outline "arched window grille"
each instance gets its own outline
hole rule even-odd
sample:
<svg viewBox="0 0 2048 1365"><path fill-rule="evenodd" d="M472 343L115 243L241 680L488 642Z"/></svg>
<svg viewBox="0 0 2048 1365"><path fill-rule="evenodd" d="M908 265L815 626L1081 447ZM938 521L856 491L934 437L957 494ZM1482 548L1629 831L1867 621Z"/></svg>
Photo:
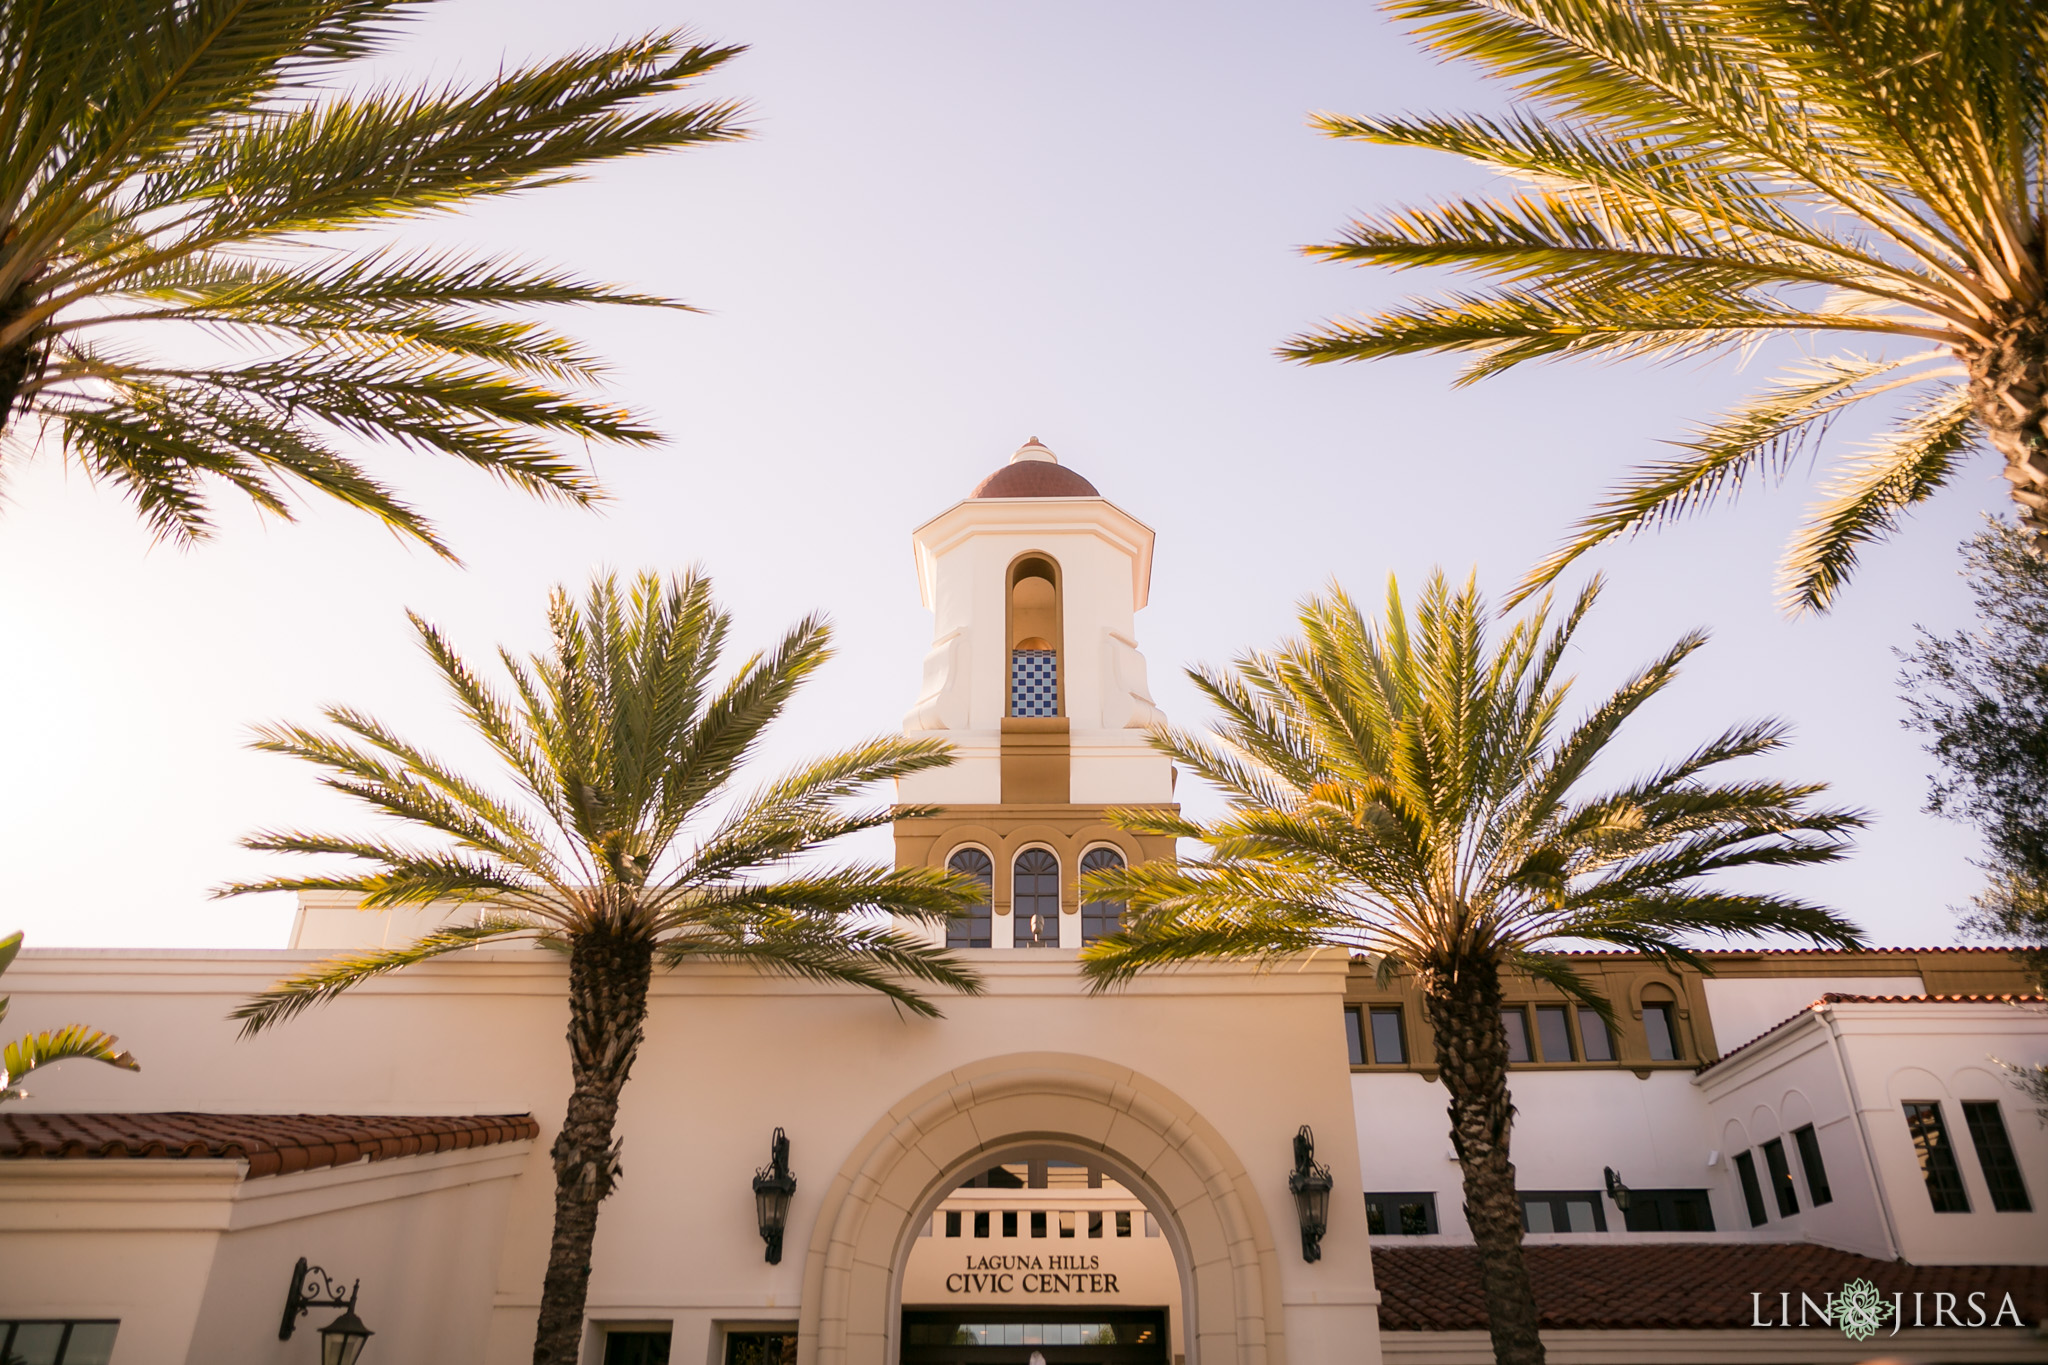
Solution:
<svg viewBox="0 0 2048 1365"><path fill-rule="evenodd" d="M1012 921L1015 947L1057 947L1059 943L1059 862L1052 853L1042 848L1029 848L1019 854L1013 865Z"/></svg>
<svg viewBox="0 0 2048 1365"><path fill-rule="evenodd" d="M1119 930L1125 905L1122 901L1083 901L1081 907L1082 944L1092 943ZM1098 847L1088 851L1082 858L1081 869L1083 875L1092 872L1123 869L1126 864L1123 855L1113 848Z"/></svg>
<svg viewBox="0 0 2048 1365"><path fill-rule="evenodd" d="M993 865L989 855L979 849L969 847L958 850L948 859L948 871L975 879L982 885L981 897L966 916L949 920L947 930L947 947L952 948L986 948L992 945L990 890L993 878Z"/></svg>

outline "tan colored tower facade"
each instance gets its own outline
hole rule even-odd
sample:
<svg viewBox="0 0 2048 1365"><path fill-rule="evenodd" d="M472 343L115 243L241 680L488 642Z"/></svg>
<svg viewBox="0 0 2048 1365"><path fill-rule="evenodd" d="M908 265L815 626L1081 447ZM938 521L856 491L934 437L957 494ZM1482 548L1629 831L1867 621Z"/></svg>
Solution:
<svg viewBox="0 0 2048 1365"><path fill-rule="evenodd" d="M1139 838L1109 825L1104 813L1116 806L1173 806L1173 766L1146 743L1145 728L1164 719L1151 700L1133 621L1148 599L1154 534L1033 438L961 501L917 529L913 536L922 600L934 616L934 636L916 703L905 719L905 734L946 739L957 751L954 765L899 781L899 804L944 806L940 815L897 820L895 828L898 865L948 866L986 881L991 892L981 914L952 926L948 941L957 948L1077 948L1115 927L1117 907L1082 904L1077 886L1083 871L1170 854L1172 840Z"/></svg>

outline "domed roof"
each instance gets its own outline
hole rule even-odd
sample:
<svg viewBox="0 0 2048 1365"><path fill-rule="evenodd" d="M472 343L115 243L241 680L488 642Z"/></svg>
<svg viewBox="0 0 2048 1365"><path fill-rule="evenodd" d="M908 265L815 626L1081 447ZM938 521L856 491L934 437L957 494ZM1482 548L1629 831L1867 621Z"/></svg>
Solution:
<svg viewBox="0 0 2048 1365"><path fill-rule="evenodd" d="M1071 497L1100 497L1099 492L1087 479L1060 464L1053 453L1034 437L1012 455L1010 462L981 481L968 496L972 499Z"/></svg>

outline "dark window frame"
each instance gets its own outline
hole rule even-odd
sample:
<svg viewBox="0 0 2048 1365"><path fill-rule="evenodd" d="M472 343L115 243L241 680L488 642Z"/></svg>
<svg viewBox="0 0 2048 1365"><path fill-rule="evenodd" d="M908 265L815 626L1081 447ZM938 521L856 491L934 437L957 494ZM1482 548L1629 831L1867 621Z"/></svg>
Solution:
<svg viewBox="0 0 2048 1365"><path fill-rule="evenodd" d="M1404 1066L1408 1064L1409 1052L1406 1040L1405 1011L1398 1007L1375 1007L1368 1009L1364 1022L1371 1044L1371 1054L1375 1064L1383 1066ZM1394 1032L1394 1047L1397 1055L1390 1060L1385 1055L1380 1025L1383 1020L1391 1020Z"/></svg>
<svg viewBox="0 0 2048 1365"><path fill-rule="evenodd" d="M10 1360L14 1358L12 1350L20 1327L61 1326L56 1352L52 1359L59 1365L65 1365L71 1349L72 1339L78 1328L104 1326L113 1328L117 1340L121 1320L117 1318L65 1318L22 1316L0 1318L0 1360Z"/></svg>
<svg viewBox="0 0 2048 1365"><path fill-rule="evenodd" d="M1775 1136L1761 1144L1766 1169L1775 1198L1778 1214L1781 1219L1797 1216L1801 1209L1783 1139Z"/></svg>
<svg viewBox="0 0 2048 1365"><path fill-rule="evenodd" d="M1811 1205L1816 1208L1832 1202L1832 1193L1818 1139L1817 1130L1813 1124L1807 1124L1793 1130L1794 1145L1799 1155Z"/></svg>
<svg viewBox="0 0 2048 1365"><path fill-rule="evenodd" d="M1573 1012L1578 1031L1579 1055L1588 1064L1611 1064L1618 1061L1612 1031L1596 1010L1581 1004ZM1600 1040L1600 1049L1605 1055L1596 1057L1590 1039L1597 1036ZM1588 1033L1589 1026L1597 1033Z"/></svg>
<svg viewBox="0 0 2048 1365"><path fill-rule="evenodd" d="M1345 1006L1344 1012L1348 1064L1353 1067L1368 1066L1368 1057L1365 1040L1365 1011L1363 1006Z"/></svg>
<svg viewBox="0 0 2048 1365"><path fill-rule="evenodd" d="M1363 1195L1367 1216L1369 1236L1407 1236L1436 1235L1440 1232L1434 1191L1402 1191L1398 1192L1368 1192ZM1411 1230L1408 1209L1418 1209L1421 1227Z"/></svg>
<svg viewBox="0 0 2048 1365"><path fill-rule="evenodd" d="M987 948L993 946L992 893L994 862L987 850L973 845L963 845L948 855L946 870L971 877L983 884L982 901L969 909L969 914L947 921L947 948ZM978 868L972 865L976 858L984 865ZM968 866L956 866L964 861Z"/></svg>
<svg viewBox="0 0 2048 1365"><path fill-rule="evenodd" d="M789 1329L781 1331L755 1329L726 1331L722 1357L725 1365L794 1365L798 1333L793 1323ZM749 1346L759 1347L759 1356L754 1356L742 1349Z"/></svg>
<svg viewBox="0 0 2048 1365"><path fill-rule="evenodd" d="M1127 903L1122 901L1085 901L1081 902L1081 941L1085 945L1120 931ZM1083 852L1080 864L1081 875L1108 868L1128 868L1128 862L1122 850L1110 845L1098 845Z"/></svg>
<svg viewBox="0 0 2048 1365"><path fill-rule="evenodd" d="M1734 1162L1741 1186L1747 1215L1751 1227L1765 1226L1769 1219L1753 1153L1746 1150L1735 1155Z"/></svg>
<svg viewBox="0 0 2048 1365"><path fill-rule="evenodd" d="M1577 1042L1572 1033L1569 1007L1561 1004L1537 1004L1534 1009L1535 1035L1532 1040L1537 1050L1538 1059L1547 1064L1566 1064L1580 1061ZM1553 1058L1545 1033L1546 1018L1554 1020L1561 1035L1565 1056Z"/></svg>
<svg viewBox="0 0 2048 1365"><path fill-rule="evenodd" d="M1035 844L1018 851L1012 860L1011 918L1013 933L1013 948L1057 947L1059 943L1060 889L1061 866L1058 854L1050 848ZM1040 917L1040 942L1034 946L1031 939L1030 921L1034 913ZM1024 864L1036 854L1051 866L1049 872L1040 864L1027 871ZM1029 877L1034 884L1028 893L1021 885ZM1046 882L1050 884L1050 893L1045 888Z"/></svg>
<svg viewBox="0 0 2048 1365"><path fill-rule="evenodd" d="M1657 1062L1684 1061L1684 1050L1681 1038L1675 1000L1647 999L1643 1003L1643 1017L1646 1053L1650 1060ZM1653 1015L1660 1020L1670 1056L1658 1056L1658 1033L1650 1027L1650 1021Z"/></svg>
<svg viewBox="0 0 2048 1365"><path fill-rule="evenodd" d="M1506 1039L1509 1066L1526 1065L1534 1062L1534 1044L1530 1029L1530 1022L1527 1008L1521 1004L1501 1007L1502 1028ZM1517 1059L1517 1031L1507 1025L1511 1016L1520 1019L1519 1042L1522 1055Z"/></svg>
<svg viewBox="0 0 2048 1365"><path fill-rule="evenodd" d="M1961 1102L1965 1120L1995 1212L2031 1212L2033 1208L1998 1100Z"/></svg>
<svg viewBox="0 0 2048 1365"><path fill-rule="evenodd" d="M1971 1207L1954 1142L1947 1129L1939 1101L1903 1101L1902 1106L1908 1131L1935 1213L1970 1213Z"/></svg>
<svg viewBox="0 0 2048 1365"><path fill-rule="evenodd" d="M1599 1190L1567 1190L1529 1191L1517 1190L1525 1233L1531 1228L1528 1210L1530 1203L1546 1203L1550 1206L1551 1232L1577 1232L1583 1236L1586 1230L1574 1230L1569 1227L1569 1204L1590 1202L1594 1224L1591 1232L1606 1233L1608 1229L1604 1208L1605 1199Z"/></svg>
<svg viewBox="0 0 2048 1365"><path fill-rule="evenodd" d="M1635 1189L1630 1191L1630 1207L1623 1213L1625 1229L1632 1231L1712 1232L1716 1230L1710 1191L1703 1189Z"/></svg>

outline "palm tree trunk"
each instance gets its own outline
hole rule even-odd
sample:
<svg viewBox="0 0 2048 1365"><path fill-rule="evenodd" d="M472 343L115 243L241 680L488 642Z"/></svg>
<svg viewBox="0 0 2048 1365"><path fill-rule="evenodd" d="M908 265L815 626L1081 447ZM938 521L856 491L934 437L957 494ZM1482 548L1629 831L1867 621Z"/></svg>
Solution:
<svg viewBox="0 0 2048 1365"><path fill-rule="evenodd" d="M580 1350L592 1252L600 1203L612 1192L621 1172L613 1134L620 1095L643 1037L653 948L647 939L614 937L600 932L577 936L570 951L569 1034L573 1087L564 1123L551 1149L556 1177L555 1218L533 1355L534 1365L575 1365Z"/></svg>
<svg viewBox="0 0 2048 1365"><path fill-rule="evenodd" d="M1542 1365L1545 1360L1533 1291L1522 1251L1522 1220L1509 1148L1513 1109L1507 1090L1507 1044L1501 1020L1498 969L1494 964L1465 962L1423 973L1423 1002L1434 1032L1438 1066L1450 1096L1451 1139L1463 1174L1466 1217L1475 1239L1496 1365Z"/></svg>
<svg viewBox="0 0 2048 1365"><path fill-rule="evenodd" d="M1972 405L1977 422L2006 463L2005 473L2024 524L2039 538L2048 538L2048 317L2027 316L2012 321L1984 348L1967 357Z"/></svg>

